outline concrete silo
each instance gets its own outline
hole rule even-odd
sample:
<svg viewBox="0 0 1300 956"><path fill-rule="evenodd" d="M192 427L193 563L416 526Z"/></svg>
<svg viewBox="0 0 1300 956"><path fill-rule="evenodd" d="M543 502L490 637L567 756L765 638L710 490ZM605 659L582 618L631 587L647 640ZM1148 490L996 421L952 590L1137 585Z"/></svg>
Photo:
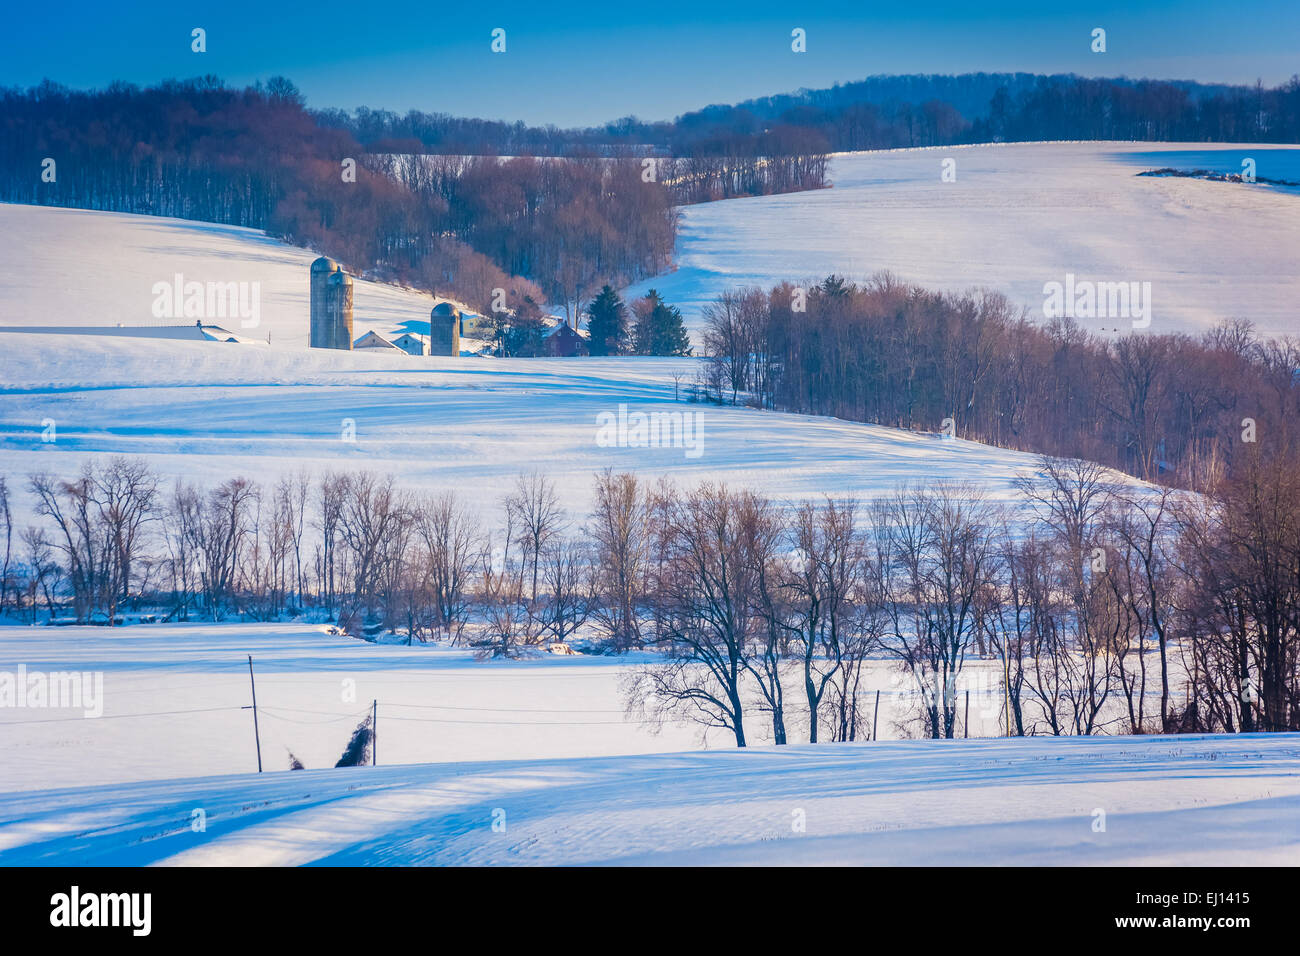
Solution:
<svg viewBox="0 0 1300 956"><path fill-rule="evenodd" d="M310 272L310 347L352 350L353 334L353 281L336 262L326 257L320 257L311 264Z"/></svg>
<svg viewBox="0 0 1300 956"><path fill-rule="evenodd" d="M443 356L458 357L460 353L460 332L461 316L458 309L450 303L444 302L434 307L431 313L429 342L430 346L429 354L435 356Z"/></svg>

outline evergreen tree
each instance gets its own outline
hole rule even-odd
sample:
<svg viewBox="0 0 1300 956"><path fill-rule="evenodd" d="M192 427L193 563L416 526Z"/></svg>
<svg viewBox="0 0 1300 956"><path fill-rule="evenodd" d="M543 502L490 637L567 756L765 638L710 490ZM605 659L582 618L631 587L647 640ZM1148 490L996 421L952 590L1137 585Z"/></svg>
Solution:
<svg viewBox="0 0 1300 956"><path fill-rule="evenodd" d="M597 356L622 354L628 350L628 310L622 299L609 285L605 285L587 309L590 355Z"/></svg>
<svg viewBox="0 0 1300 956"><path fill-rule="evenodd" d="M645 297L634 332L634 347L638 354L660 356L685 356L691 354L690 340L680 310L666 303L656 290L651 289Z"/></svg>

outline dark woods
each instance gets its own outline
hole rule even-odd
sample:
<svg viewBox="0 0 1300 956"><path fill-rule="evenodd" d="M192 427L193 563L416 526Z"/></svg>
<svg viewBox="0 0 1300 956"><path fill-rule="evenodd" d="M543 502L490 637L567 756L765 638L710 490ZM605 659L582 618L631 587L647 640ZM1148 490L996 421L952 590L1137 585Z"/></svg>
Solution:
<svg viewBox="0 0 1300 956"><path fill-rule="evenodd" d="M791 286L727 293L705 310L704 351L711 356L708 377L712 390L726 400L904 428L941 431L947 418L951 434L1004 447L1100 462L1144 478L1202 491L1257 448L1273 454L1293 454L1298 446L1300 342L1260 340L1246 321L1226 322L1202 336L1137 333L1102 337L1066 320L1037 324L997 293L940 294L902 283L886 275L860 286L832 277L808 291Z"/></svg>
<svg viewBox="0 0 1300 956"><path fill-rule="evenodd" d="M590 129L564 129L455 117L447 114L359 109L353 113L335 110L320 113L323 124L347 130L374 151L464 154L488 151L505 155L656 155L682 158L812 156L824 152L986 142L1061 139L1280 142L1300 142L1300 79L1272 89L1187 82L1010 73L954 75L883 75L825 88L764 97L732 105L712 105L665 122L627 117Z"/></svg>
<svg viewBox="0 0 1300 956"><path fill-rule="evenodd" d="M880 76L831 88L758 99L732 107L714 107L691 116L733 126L751 122L784 122L821 136L832 151L933 146L967 143L1051 140L1110 140L1216 142L1300 142L1300 79L1294 78L1275 89L1180 82L1018 74Z"/></svg>
<svg viewBox="0 0 1300 956"><path fill-rule="evenodd" d="M690 156L612 157L580 152L562 159L500 154L493 138L478 138L456 154L429 155L427 144L412 138L358 140L366 111L352 124L309 111L293 84L281 77L246 89L228 88L213 76L143 88L117 83L102 91L78 92L48 82L30 90L0 90L0 200L175 217L255 228L337 258L353 271L458 298L480 312L501 311L493 290L506 290L505 308L527 319L547 302L563 304L572 319L605 283L621 286L669 268L676 232L675 204L825 186L826 158L818 135L794 129L752 137L724 138ZM52 179L41 164L53 159Z"/></svg>
<svg viewBox="0 0 1300 956"><path fill-rule="evenodd" d="M0 92L0 198L10 201L176 217L251 227L338 258L352 271L433 290L488 313L495 288L506 289L509 310L585 301L606 282L620 285L665 269L670 261L675 233L674 199L668 187L645 176L638 161L554 161L529 159L399 157L369 152L347 131L320 124L290 82L278 78L263 86L232 90L211 77L142 89L120 83L100 92L75 92L53 85ZM55 160L53 182L42 178L44 159Z"/></svg>

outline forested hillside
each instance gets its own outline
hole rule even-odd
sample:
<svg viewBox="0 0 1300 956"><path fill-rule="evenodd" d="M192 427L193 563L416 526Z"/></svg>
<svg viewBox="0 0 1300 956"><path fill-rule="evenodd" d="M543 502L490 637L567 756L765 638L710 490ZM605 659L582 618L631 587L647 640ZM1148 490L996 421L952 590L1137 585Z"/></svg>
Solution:
<svg viewBox="0 0 1300 956"><path fill-rule="evenodd" d="M653 153L678 157L774 156L828 149L839 151L981 142L1062 139L1104 139L1164 141L1295 142L1300 138L1300 79L1272 88L1179 82L1021 73L877 76L824 89L802 90L725 105L711 105L667 121L646 121L630 115L589 130L536 127L415 111L404 114L372 109L323 111L322 120L374 146L451 153L489 151L557 155L596 151L606 155Z"/></svg>
<svg viewBox="0 0 1300 956"><path fill-rule="evenodd" d="M238 90L207 77L142 89L118 83L102 91L79 92L52 85L0 92L0 200L168 216L253 227L338 258L351 270L453 296L487 312L494 288L507 289L509 309L533 311L546 301L565 302L592 294L605 282L621 283L660 271L669 263L675 235L673 199L665 185L643 177L640 163L543 162L527 158L467 160L433 169L412 166L420 175L397 176L388 157L371 154L348 132L319 124L293 85L283 78Z"/></svg>

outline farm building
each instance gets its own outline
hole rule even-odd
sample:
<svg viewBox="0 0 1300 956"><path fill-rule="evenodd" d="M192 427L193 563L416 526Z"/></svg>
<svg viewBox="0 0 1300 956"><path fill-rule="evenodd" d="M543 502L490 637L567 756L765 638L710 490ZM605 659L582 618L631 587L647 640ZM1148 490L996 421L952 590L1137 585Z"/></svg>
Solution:
<svg viewBox="0 0 1300 956"><path fill-rule="evenodd" d="M370 331L359 337L352 346L353 351L382 351L405 352L400 347L374 331Z"/></svg>
<svg viewBox="0 0 1300 956"><path fill-rule="evenodd" d="M430 322L429 355L446 356L458 357L460 353L460 328L461 316L459 310L451 302L441 302L431 310Z"/></svg>
<svg viewBox="0 0 1300 956"><path fill-rule="evenodd" d="M568 357L589 355L589 351L586 339L582 334L571 327L565 322L561 321L556 325L546 330L543 336L546 355L554 357Z"/></svg>
<svg viewBox="0 0 1300 956"><path fill-rule="evenodd" d="M353 279L344 272L339 264L323 256L313 262L310 269L310 346L314 348L326 348L348 350L352 349L353 323Z"/></svg>
<svg viewBox="0 0 1300 956"><path fill-rule="evenodd" d="M425 338L408 332L391 339L393 345L410 355L421 356L428 354L428 348Z"/></svg>

